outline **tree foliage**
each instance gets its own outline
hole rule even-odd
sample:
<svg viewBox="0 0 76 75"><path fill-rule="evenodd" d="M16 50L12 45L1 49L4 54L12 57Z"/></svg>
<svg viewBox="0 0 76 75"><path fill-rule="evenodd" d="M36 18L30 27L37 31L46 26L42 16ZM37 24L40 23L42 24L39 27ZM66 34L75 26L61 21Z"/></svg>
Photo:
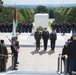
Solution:
<svg viewBox="0 0 76 75"><path fill-rule="evenodd" d="M48 11L48 9L44 6L40 6L42 5L38 6L37 6L35 10L36 13L47 13Z"/></svg>
<svg viewBox="0 0 76 75"><path fill-rule="evenodd" d="M49 18L54 18L54 10L50 8L48 10Z"/></svg>
<svg viewBox="0 0 76 75"><path fill-rule="evenodd" d="M62 8L57 8L55 11L55 21L58 22L68 22L73 23L71 22L76 22L76 7L71 7L65 8L67 7L60 7Z"/></svg>
<svg viewBox="0 0 76 75"><path fill-rule="evenodd" d="M22 12L18 12L18 18L19 22L25 21L25 20L24 16L20 13Z"/></svg>
<svg viewBox="0 0 76 75"><path fill-rule="evenodd" d="M20 11L18 12L22 12L20 13L24 16L25 20L26 21L30 22L28 21L34 21L34 15L35 13L33 9L29 8L22 8L18 10Z"/></svg>
<svg viewBox="0 0 76 75"><path fill-rule="evenodd" d="M13 20L14 12L14 8L12 7L4 7L2 12L0 14L0 22L12 22ZM19 19L21 22L21 18L24 22L24 19L22 18L23 14L22 17L20 13L17 15L19 15Z"/></svg>
<svg viewBox="0 0 76 75"><path fill-rule="evenodd" d="M3 5L3 1L1 0L0 1L0 5Z"/></svg>
<svg viewBox="0 0 76 75"><path fill-rule="evenodd" d="M4 7L2 12L0 14L1 18L0 16L0 22L8 22L9 21L10 23L13 17L13 12L11 7Z"/></svg>
<svg viewBox="0 0 76 75"><path fill-rule="evenodd" d="M17 9L18 13L19 19L20 22L25 21L29 22L32 21L33 23L34 19L34 15L37 13L48 13L49 14L49 18L55 18L55 21L58 22L76 22L76 6L74 7L67 7L53 8L47 8L44 6L40 6L42 5L38 6L37 7L33 9L34 8L19 8ZM14 11L14 7L3 7L3 2L4 1L0 0L0 22L12 22L13 20Z"/></svg>
<svg viewBox="0 0 76 75"><path fill-rule="evenodd" d="M3 2L4 1L0 0L0 12L2 12L3 6Z"/></svg>

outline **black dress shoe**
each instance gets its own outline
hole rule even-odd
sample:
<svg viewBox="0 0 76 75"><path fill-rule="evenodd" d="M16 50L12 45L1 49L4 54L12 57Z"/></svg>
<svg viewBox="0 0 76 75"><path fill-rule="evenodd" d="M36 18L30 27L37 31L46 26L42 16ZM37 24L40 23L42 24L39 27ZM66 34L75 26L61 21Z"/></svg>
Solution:
<svg viewBox="0 0 76 75"><path fill-rule="evenodd" d="M44 49L45 52L47 49Z"/></svg>
<svg viewBox="0 0 76 75"><path fill-rule="evenodd" d="M2 72L1 69L0 72Z"/></svg>
<svg viewBox="0 0 76 75"><path fill-rule="evenodd" d="M14 68L13 70L18 70L18 68Z"/></svg>
<svg viewBox="0 0 76 75"><path fill-rule="evenodd" d="M51 50L54 51L54 49Z"/></svg>
<svg viewBox="0 0 76 75"><path fill-rule="evenodd" d="M18 67L18 65L15 66Z"/></svg>
<svg viewBox="0 0 76 75"><path fill-rule="evenodd" d="M19 64L19 62L18 62L15 64Z"/></svg>

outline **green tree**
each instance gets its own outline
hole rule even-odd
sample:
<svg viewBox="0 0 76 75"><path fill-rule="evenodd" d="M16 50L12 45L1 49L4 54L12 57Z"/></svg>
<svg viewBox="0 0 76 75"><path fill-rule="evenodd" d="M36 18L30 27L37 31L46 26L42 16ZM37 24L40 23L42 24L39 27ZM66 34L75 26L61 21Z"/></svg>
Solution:
<svg viewBox="0 0 76 75"><path fill-rule="evenodd" d="M33 10L34 9L29 8L25 10L27 11L26 12L28 16L28 21L27 19L28 22L33 21L34 21L34 14L35 14Z"/></svg>
<svg viewBox="0 0 76 75"><path fill-rule="evenodd" d="M59 8L58 7L55 11L55 21L58 22L67 22L67 14L66 13L68 12L69 8L63 7Z"/></svg>
<svg viewBox="0 0 76 75"><path fill-rule="evenodd" d="M24 16L26 22L27 20L28 22L28 16L25 8L21 8L20 10L19 8L19 13L20 11L23 16Z"/></svg>
<svg viewBox="0 0 76 75"><path fill-rule="evenodd" d="M3 2L4 1L0 0L0 12L2 12L3 6Z"/></svg>
<svg viewBox="0 0 76 75"><path fill-rule="evenodd" d="M6 21L11 22L13 16L12 12L12 8L10 7L3 7L3 9L1 13L0 14L0 22L8 22Z"/></svg>
<svg viewBox="0 0 76 75"><path fill-rule="evenodd" d="M0 5L3 5L3 1L1 0L0 1Z"/></svg>
<svg viewBox="0 0 76 75"><path fill-rule="evenodd" d="M76 22L76 7L71 7L67 13L67 21L70 22Z"/></svg>
<svg viewBox="0 0 76 75"><path fill-rule="evenodd" d="M22 16L21 12L18 12L18 18L19 22L21 22L25 21L25 19L23 15Z"/></svg>
<svg viewBox="0 0 76 75"><path fill-rule="evenodd" d="M48 10L49 18L54 18L54 13L53 9L49 8Z"/></svg>
<svg viewBox="0 0 76 75"><path fill-rule="evenodd" d="M35 13L33 9L31 8L23 8L19 9L19 13L20 11L21 13L24 17L26 22L27 21L33 21L34 19L34 13Z"/></svg>
<svg viewBox="0 0 76 75"><path fill-rule="evenodd" d="M7 21L11 22L13 18L13 8L11 7L4 7L2 14L3 13L4 14L3 17L6 23Z"/></svg>
<svg viewBox="0 0 76 75"><path fill-rule="evenodd" d="M48 11L48 9L44 6L40 6L42 5L36 7L38 8L35 9L35 13L47 13Z"/></svg>
<svg viewBox="0 0 76 75"><path fill-rule="evenodd" d="M30 21L34 22L32 21L34 21L34 17L35 11L31 8L29 9L30 15Z"/></svg>

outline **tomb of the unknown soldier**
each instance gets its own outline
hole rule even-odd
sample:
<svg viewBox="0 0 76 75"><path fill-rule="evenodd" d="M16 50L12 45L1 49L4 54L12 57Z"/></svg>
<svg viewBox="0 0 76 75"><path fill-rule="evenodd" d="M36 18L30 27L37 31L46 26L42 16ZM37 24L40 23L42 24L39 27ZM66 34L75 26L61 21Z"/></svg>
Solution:
<svg viewBox="0 0 76 75"><path fill-rule="evenodd" d="M63 0L65 1L59 0L38 0L0 0L0 75L76 75L76 0Z"/></svg>

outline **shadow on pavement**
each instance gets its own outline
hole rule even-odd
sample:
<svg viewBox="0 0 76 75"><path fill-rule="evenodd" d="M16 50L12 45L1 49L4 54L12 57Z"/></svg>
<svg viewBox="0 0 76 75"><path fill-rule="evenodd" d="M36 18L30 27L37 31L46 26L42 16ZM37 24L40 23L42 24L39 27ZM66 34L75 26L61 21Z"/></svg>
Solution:
<svg viewBox="0 0 76 75"><path fill-rule="evenodd" d="M11 71L12 70L12 66L10 66L7 70L7 71Z"/></svg>
<svg viewBox="0 0 76 75"><path fill-rule="evenodd" d="M56 52L52 50L51 50L47 52L45 51L47 50L43 50L39 52L40 51L35 50L30 53L33 55L39 53L41 55L45 54L46 53L49 55L53 54L54 53Z"/></svg>
<svg viewBox="0 0 76 75"><path fill-rule="evenodd" d="M37 52L39 51L35 50L30 53L33 55L39 53Z"/></svg>
<svg viewBox="0 0 76 75"><path fill-rule="evenodd" d="M51 50L46 53L49 55L50 55L56 52L52 50Z"/></svg>
<svg viewBox="0 0 76 75"><path fill-rule="evenodd" d="M40 51L39 54L41 55L46 53L46 50L42 50L44 51Z"/></svg>

